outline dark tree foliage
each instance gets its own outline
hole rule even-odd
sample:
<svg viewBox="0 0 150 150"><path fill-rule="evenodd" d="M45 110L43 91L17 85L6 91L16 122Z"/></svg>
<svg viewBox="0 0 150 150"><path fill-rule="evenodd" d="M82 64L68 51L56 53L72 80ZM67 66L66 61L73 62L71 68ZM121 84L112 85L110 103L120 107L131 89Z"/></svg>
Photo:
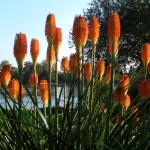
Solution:
<svg viewBox="0 0 150 150"><path fill-rule="evenodd" d="M98 0L94 0L89 4L89 8L85 9L83 13L88 22L92 16L96 16L99 18L100 26L100 37L97 44L97 50L96 55L97 59L102 58L107 62L109 62L110 58L108 51L107 45L108 41L107 34L108 18L108 14L111 12L118 12L120 16L121 26L121 36L119 44L119 52L116 62L117 60L117 65L118 67L123 69L126 65L130 65L132 68L132 64L135 68L140 65L141 65L141 57L140 59L141 48L144 42L145 43L150 42L150 0ZM87 43L87 48L88 53L86 54L90 54L91 46L89 40Z"/></svg>

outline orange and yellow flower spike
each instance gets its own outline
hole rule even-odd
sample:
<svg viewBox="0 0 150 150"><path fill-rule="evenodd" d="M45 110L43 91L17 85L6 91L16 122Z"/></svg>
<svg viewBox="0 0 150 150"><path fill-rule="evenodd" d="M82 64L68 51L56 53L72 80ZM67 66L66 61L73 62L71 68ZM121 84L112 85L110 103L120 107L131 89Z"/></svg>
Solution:
<svg viewBox="0 0 150 150"><path fill-rule="evenodd" d="M92 63L91 62L87 62L85 65L85 69L84 72L86 80L89 81L91 80L92 72Z"/></svg>
<svg viewBox="0 0 150 150"><path fill-rule="evenodd" d="M150 43L147 43L142 46L141 57L142 60L144 65L147 66L150 61Z"/></svg>
<svg viewBox="0 0 150 150"><path fill-rule="evenodd" d="M138 89L139 89L139 93L141 97L141 98L143 101L147 100L150 96L150 80L143 80L145 81L140 81Z"/></svg>
<svg viewBox="0 0 150 150"><path fill-rule="evenodd" d="M26 35L21 33L17 34L16 35L14 45L14 55L18 64L18 66L24 65L23 64L24 60L27 53L27 42Z"/></svg>
<svg viewBox="0 0 150 150"><path fill-rule="evenodd" d="M100 33L99 21L97 17L93 17L90 19L89 30L89 37L91 41L92 45L96 45L97 41L99 37Z"/></svg>
<svg viewBox="0 0 150 150"><path fill-rule="evenodd" d="M32 39L31 42L30 49L30 53L32 58L33 64L34 66L36 64L38 56L39 56L39 41L36 39Z"/></svg>
<svg viewBox="0 0 150 150"><path fill-rule="evenodd" d="M129 86L130 80L127 74L123 74L121 77L120 81L119 86L123 88L125 92L125 94L127 94Z"/></svg>
<svg viewBox="0 0 150 150"><path fill-rule="evenodd" d="M62 71L67 72L69 71L69 62L68 57L63 57L61 61L61 67L60 67Z"/></svg>
<svg viewBox="0 0 150 150"><path fill-rule="evenodd" d="M45 35L49 44L52 45L53 41L54 41L56 32L56 28L55 15L53 14L49 14L47 17L46 21L45 30Z"/></svg>
<svg viewBox="0 0 150 150"><path fill-rule="evenodd" d="M9 84L9 92L11 99L16 100L18 100L19 92L19 81L16 79L12 79Z"/></svg>
<svg viewBox="0 0 150 150"><path fill-rule="evenodd" d="M11 74L10 65L5 64L5 65L2 66L1 75L1 83L4 88L7 88L9 83L11 79Z"/></svg>
<svg viewBox="0 0 150 150"><path fill-rule="evenodd" d="M99 76L100 81L105 71L105 64L104 60L98 60L96 63L96 69L95 67L96 72Z"/></svg>
<svg viewBox="0 0 150 150"><path fill-rule="evenodd" d="M82 47L84 47L86 43L88 36L88 26L86 21L84 17L80 16L76 16L74 19L73 27L72 36L73 40L75 44L76 48L77 51L81 52Z"/></svg>
<svg viewBox="0 0 150 150"><path fill-rule="evenodd" d="M41 99L42 101L44 106L46 106L48 102L49 97L48 94L48 85L47 80L40 80L40 84L39 89L40 89Z"/></svg>
<svg viewBox="0 0 150 150"><path fill-rule="evenodd" d="M35 76L36 82L36 83L34 81L34 73L32 71L29 76L29 80L30 84L31 87L35 85L34 84L38 85L36 84L38 84L38 73L36 73L36 78Z"/></svg>
<svg viewBox="0 0 150 150"><path fill-rule="evenodd" d="M111 79L111 64L110 64L106 66L105 75L104 77L106 84L110 84L109 83Z"/></svg>
<svg viewBox="0 0 150 150"><path fill-rule="evenodd" d="M53 45L55 50L57 54L58 55L61 43L62 43L62 32L61 28L56 28L56 33L55 38L53 42Z"/></svg>

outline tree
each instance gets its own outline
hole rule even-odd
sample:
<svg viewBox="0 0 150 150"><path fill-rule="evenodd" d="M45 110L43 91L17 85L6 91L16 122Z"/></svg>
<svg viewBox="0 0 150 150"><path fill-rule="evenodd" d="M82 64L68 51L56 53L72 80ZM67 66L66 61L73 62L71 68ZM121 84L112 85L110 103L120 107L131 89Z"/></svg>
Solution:
<svg viewBox="0 0 150 150"><path fill-rule="evenodd" d="M33 69L33 63L29 61L27 61L24 63L23 74L24 72L23 78L24 76L24 84L27 84L29 80L30 71L31 73Z"/></svg>
<svg viewBox="0 0 150 150"><path fill-rule="evenodd" d="M117 66L119 66L119 68L123 69L128 65L135 67L135 68L141 64L141 61L140 54L143 43L150 42L150 16L149 18L150 10L150 0L125 0L127 1L119 0L94 0L89 4L89 8L83 11L84 16L87 20L89 23L89 21L92 16L96 16L99 18L101 33L100 32L100 37L97 44L97 48L96 55L97 59L101 58L105 59L106 62L110 60L110 57L108 53L107 42L108 42L107 35L107 28L108 14L111 12L118 12L120 16L121 26L121 36L119 46L119 54L117 60ZM91 47L89 40L87 43L86 55L90 55Z"/></svg>

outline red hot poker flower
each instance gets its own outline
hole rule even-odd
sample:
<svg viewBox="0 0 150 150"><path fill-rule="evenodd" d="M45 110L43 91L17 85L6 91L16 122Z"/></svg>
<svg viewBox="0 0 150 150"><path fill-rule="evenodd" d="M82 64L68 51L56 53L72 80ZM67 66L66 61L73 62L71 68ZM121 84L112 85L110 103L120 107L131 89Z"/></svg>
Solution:
<svg viewBox="0 0 150 150"><path fill-rule="evenodd" d="M150 43L147 43L142 46L141 57L142 60L144 65L147 66L150 61Z"/></svg>
<svg viewBox="0 0 150 150"><path fill-rule="evenodd" d="M57 56L58 55L61 43L62 43L62 33L61 28L56 28L56 32L54 42L53 40L53 44L55 51L57 52Z"/></svg>
<svg viewBox="0 0 150 150"><path fill-rule="evenodd" d="M139 92L140 96L141 94L141 99L144 101L148 99L150 96L150 81L148 80L143 80L145 81L141 81L139 84L139 88L138 86Z"/></svg>
<svg viewBox="0 0 150 150"><path fill-rule="evenodd" d="M96 70L96 72L99 76L101 81L101 79L105 71L105 64L104 60L98 60L96 64L96 69L95 67Z"/></svg>
<svg viewBox="0 0 150 150"><path fill-rule="evenodd" d="M126 94L128 90L129 86L130 80L127 74L123 74L121 77L120 81L120 85L119 83L120 87L122 87L124 89L125 93Z"/></svg>
<svg viewBox="0 0 150 150"><path fill-rule="evenodd" d="M121 100L120 103L125 110L127 110L127 109L130 105L131 102L130 97L130 96L126 94L127 95L123 95Z"/></svg>
<svg viewBox="0 0 150 150"><path fill-rule="evenodd" d="M123 87L118 86L117 88L116 86L116 89L114 93L114 99L116 103L121 104L122 102L125 98L125 91Z"/></svg>
<svg viewBox="0 0 150 150"><path fill-rule="evenodd" d="M21 92L22 96L22 101L24 98L24 94L25 96L24 91L24 86L22 84L22 94Z"/></svg>
<svg viewBox="0 0 150 150"><path fill-rule="evenodd" d="M85 46L88 36L88 26L86 21L84 17L80 16L76 16L74 19L73 27L72 36L73 40L75 44L76 48L77 51L81 51L82 46Z"/></svg>
<svg viewBox="0 0 150 150"><path fill-rule="evenodd" d="M31 41L30 52L33 62L33 64L36 64L38 56L39 56L39 41L35 39L32 39Z"/></svg>
<svg viewBox="0 0 150 150"><path fill-rule="evenodd" d="M111 64L107 65L105 72L105 76L104 76L106 84L108 84L110 82L111 78L111 65L109 65Z"/></svg>
<svg viewBox="0 0 150 150"><path fill-rule="evenodd" d="M78 66L77 59L77 55L75 54L70 54L69 65L71 75L72 73L73 75L76 71Z"/></svg>
<svg viewBox="0 0 150 150"><path fill-rule="evenodd" d="M87 62L85 65L85 70L84 71L86 72L84 72L86 80L89 81L91 78L92 67L92 63L91 62Z"/></svg>
<svg viewBox="0 0 150 150"><path fill-rule="evenodd" d="M27 53L27 44L26 35L21 33L20 34L16 34L14 45L14 55L18 64L18 65L22 65L24 61L25 57Z"/></svg>
<svg viewBox="0 0 150 150"><path fill-rule="evenodd" d="M9 92L11 99L16 100L18 100L19 96L19 81L16 79L12 79L9 84ZM24 88L22 84L22 94L21 92L22 96L22 100L24 97Z"/></svg>
<svg viewBox="0 0 150 150"><path fill-rule="evenodd" d="M3 87L6 88L7 88L8 85L11 79L11 75L10 66L6 64L7 65L3 65L2 67L1 74L1 82Z"/></svg>
<svg viewBox="0 0 150 150"><path fill-rule="evenodd" d="M90 19L89 30L89 37L91 41L92 45L96 45L97 41L99 37L100 31L98 18L97 17L93 17Z"/></svg>
<svg viewBox="0 0 150 150"><path fill-rule="evenodd" d="M63 57L61 63L61 67L60 67L62 71L67 72L68 72L69 68L69 62L68 57Z"/></svg>
<svg viewBox="0 0 150 150"><path fill-rule="evenodd" d="M34 73L32 71L29 76L29 81L31 86L33 86L35 84L34 79ZM35 76L36 84L38 84L38 73L36 73L36 78Z"/></svg>
<svg viewBox="0 0 150 150"><path fill-rule="evenodd" d="M16 100L18 100L19 92L19 81L16 79L12 79L9 84L9 92L11 99Z"/></svg>
<svg viewBox="0 0 150 150"><path fill-rule="evenodd" d="M46 21L45 30L45 35L49 44L52 44L55 38L56 31L56 27L55 18L54 14L49 14L47 17Z"/></svg>
<svg viewBox="0 0 150 150"><path fill-rule="evenodd" d="M48 94L48 85L47 80L41 80L40 83L40 88L39 86L41 96L41 100L42 100L44 106L46 106L48 102L49 97Z"/></svg>
<svg viewBox="0 0 150 150"><path fill-rule="evenodd" d="M125 94L125 91L123 87L119 86L117 87L116 88L116 89L114 93L114 98L115 102L116 102L121 105L122 105L123 108L127 109L129 106L131 102L130 97L129 95Z"/></svg>
<svg viewBox="0 0 150 150"><path fill-rule="evenodd" d="M109 13L108 20L108 39L111 40L116 41L114 40L119 39L120 35L120 21L119 14L117 13L111 13L110 15Z"/></svg>

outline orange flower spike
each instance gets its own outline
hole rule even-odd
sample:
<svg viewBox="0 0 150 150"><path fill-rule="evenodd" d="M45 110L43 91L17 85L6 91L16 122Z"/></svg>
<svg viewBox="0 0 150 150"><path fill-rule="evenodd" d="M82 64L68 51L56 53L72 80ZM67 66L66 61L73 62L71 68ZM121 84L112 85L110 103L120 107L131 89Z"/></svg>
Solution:
<svg viewBox="0 0 150 150"><path fill-rule="evenodd" d="M104 60L98 60L96 64L96 73L100 76L100 80L101 79L105 71L105 64Z"/></svg>
<svg viewBox="0 0 150 150"><path fill-rule="evenodd" d="M1 74L1 83L4 88L8 88L7 87L11 79L11 73L10 66L6 64L7 65L3 65L2 67Z"/></svg>
<svg viewBox="0 0 150 150"><path fill-rule="evenodd" d="M69 68L69 62L68 57L63 57L61 61L61 67L60 67L62 71L67 72L68 72Z"/></svg>
<svg viewBox="0 0 150 150"><path fill-rule="evenodd" d="M143 80L145 81L141 81L139 84L139 88L138 86L139 92L140 96L141 94L141 99L144 101L148 99L150 96L150 81L148 80Z"/></svg>
<svg viewBox="0 0 150 150"><path fill-rule="evenodd" d="M120 99L120 104L121 104L123 108L125 108L126 111L127 109L130 105L131 102L130 97L129 95L123 95L121 101Z"/></svg>
<svg viewBox="0 0 150 150"><path fill-rule="evenodd" d="M52 68L55 62L55 51L53 45L50 50L50 46L49 45L47 49L46 60L49 62L50 61L50 64ZM51 58L49 61L49 54L51 50Z"/></svg>
<svg viewBox="0 0 150 150"><path fill-rule="evenodd" d="M89 81L91 78L92 67L92 63L91 62L87 62L85 65L85 72L84 72L86 80Z"/></svg>
<svg viewBox="0 0 150 150"><path fill-rule="evenodd" d="M27 44L26 35L21 33L20 34L16 34L14 45L14 55L18 64L18 65L22 65L24 61L25 57L27 53Z"/></svg>
<svg viewBox="0 0 150 150"><path fill-rule="evenodd" d="M144 65L147 66L150 61L150 43L147 43L142 46L141 57L142 60Z"/></svg>
<svg viewBox="0 0 150 150"><path fill-rule="evenodd" d="M108 20L108 38L109 40L113 40L114 41L119 39L120 35L120 21L119 14L117 13L111 13L110 15L109 13Z"/></svg>
<svg viewBox="0 0 150 150"><path fill-rule="evenodd" d="M109 65L111 64L107 65L105 72L105 76L104 76L106 84L110 84L109 83L111 79L111 65Z"/></svg>
<svg viewBox="0 0 150 150"><path fill-rule="evenodd" d="M125 93L126 94L128 90L129 86L130 80L127 74L124 74L121 76L120 83L119 85L124 89Z"/></svg>
<svg viewBox="0 0 150 150"><path fill-rule="evenodd" d="M116 86L116 89L114 93L114 99L116 103L121 104L121 101L124 99L125 93L124 89L122 87L118 86L117 88Z"/></svg>
<svg viewBox="0 0 150 150"><path fill-rule="evenodd" d="M32 58L33 64L36 64L38 56L39 56L39 41L35 39L33 39L31 40L30 53Z"/></svg>
<svg viewBox="0 0 150 150"><path fill-rule="evenodd" d="M44 106L46 106L48 102L49 97L48 94L48 85L47 80L41 80L40 83L40 87L39 87L42 101Z"/></svg>
<svg viewBox="0 0 150 150"><path fill-rule="evenodd" d="M70 54L69 65L70 73L73 74L76 72L78 66L77 59L77 55L75 54Z"/></svg>
<svg viewBox="0 0 150 150"><path fill-rule="evenodd" d="M116 57L118 53L119 45L118 40L115 40L114 45L114 56ZM110 55L112 56L113 42L110 40L108 44L108 50Z"/></svg>
<svg viewBox="0 0 150 150"><path fill-rule="evenodd" d="M56 31L56 27L55 18L54 14L49 14L47 17L46 21L45 30L45 35L49 44L52 44L55 38Z"/></svg>
<svg viewBox="0 0 150 150"><path fill-rule="evenodd" d="M82 46L84 47L86 44L88 37L88 26L87 22L83 17L82 23L83 21L82 25L83 23L83 27L82 31L83 29L82 34L83 34L82 37L83 35L82 42Z"/></svg>
<svg viewBox="0 0 150 150"><path fill-rule="evenodd" d="M35 84L34 79L34 73L32 71L29 76L29 81L31 86L33 86ZM36 84L38 84L38 73L36 73L36 78L35 76Z"/></svg>
<svg viewBox="0 0 150 150"><path fill-rule="evenodd" d="M150 75L150 63L148 63L147 70Z"/></svg>
<svg viewBox="0 0 150 150"><path fill-rule="evenodd" d="M61 43L62 43L62 33L61 28L56 28L56 33L55 38L53 43L55 51L57 51L57 55L58 55Z"/></svg>
<svg viewBox="0 0 150 150"><path fill-rule="evenodd" d="M99 37L100 31L98 18L97 17L93 17L90 19L89 30L89 37L91 41L92 45L96 45L97 41Z"/></svg>
<svg viewBox="0 0 150 150"><path fill-rule="evenodd" d="M84 17L80 16L76 16L74 19L73 28L72 34L73 40L75 44L76 48L77 51L81 51L83 45L84 46L85 46L88 36L88 26L86 21Z"/></svg>
<svg viewBox="0 0 150 150"><path fill-rule="evenodd" d="M87 22L83 16L82 19L80 23L81 25L81 31L80 29L81 33L81 37L82 35L81 40L82 46L84 47L86 44L88 36L88 26Z"/></svg>
<svg viewBox="0 0 150 150"><path fill-rule="evenodd" d="M18 100L19 92L19 81L16 79L12 79L9 84L9 92L11 99L16 100Z"/></svg>
<svg viewBox="0 0 150 150"><path fill-rule="evenodd" d="M22 101L24 98L25 93L24 90L24 86L22 84Z"/></svg>

